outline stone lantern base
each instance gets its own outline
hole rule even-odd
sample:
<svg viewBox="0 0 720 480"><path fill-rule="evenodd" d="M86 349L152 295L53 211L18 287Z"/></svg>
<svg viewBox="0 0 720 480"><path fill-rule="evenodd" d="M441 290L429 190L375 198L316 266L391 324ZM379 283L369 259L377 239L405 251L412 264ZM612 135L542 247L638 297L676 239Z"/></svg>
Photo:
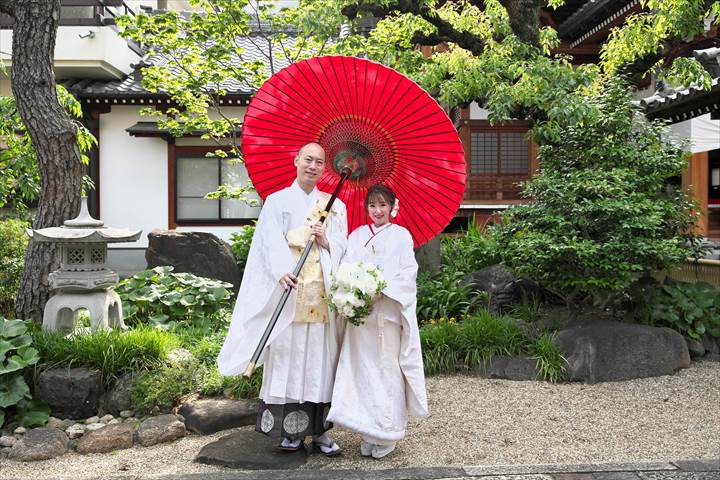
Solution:
<svg viewBox="0 0 720 480"><path fill-rule="evenodd" d="M81 309L85 309L89 312L92 331L101 328L126 328L123 321L122 306L120 298L114 290L108 289L99 291L80 293L71 293L60 291L50 298L45 307L43 319L43 328L49 330L57 330L70 331L74 329L77 313Z"/></svg>

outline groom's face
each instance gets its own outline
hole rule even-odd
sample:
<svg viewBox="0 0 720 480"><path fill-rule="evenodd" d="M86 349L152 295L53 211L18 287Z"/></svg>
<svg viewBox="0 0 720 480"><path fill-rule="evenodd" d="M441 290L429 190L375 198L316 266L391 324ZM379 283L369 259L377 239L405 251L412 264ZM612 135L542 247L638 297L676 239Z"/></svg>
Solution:
<svg viewBox="0 0 720 480"><path fill-rule="evenodd" d="M301 149L295 159L294 163L297 169L297 179L300 184L315 187L323 172L325 164L325 151L318 145L307 145Z"/></svg>

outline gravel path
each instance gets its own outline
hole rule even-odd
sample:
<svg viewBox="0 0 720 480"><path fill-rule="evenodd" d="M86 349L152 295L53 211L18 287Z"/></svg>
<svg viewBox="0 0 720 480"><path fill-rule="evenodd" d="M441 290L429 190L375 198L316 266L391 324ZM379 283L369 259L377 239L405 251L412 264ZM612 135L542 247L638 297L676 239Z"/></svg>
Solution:
<svg viewBox="0 0 720 480"><path fill-rule="evenodd" d="M673 376L592 385L576 384L554 385L542 382L520 382L484 379L468 376L435 376L428 379L431 418L410 422L407 437L390 456L379 461L359 456L359 435L336 429L333 437L347 450L343 456L331 459L313 455L304 468L359 468L366 469L419 466L561 463L591 463L716 458L720 455L720 362L700 362ZM70 453L56 459L25 464L8 460L0 460L0 478L28 478L63 477L75 479L97 476L212 472L225 469L191 463L202 446L230 432L226 431L210 436L191 435L177 442L145 448L136 447L107 454L82 455Z"/></svg>

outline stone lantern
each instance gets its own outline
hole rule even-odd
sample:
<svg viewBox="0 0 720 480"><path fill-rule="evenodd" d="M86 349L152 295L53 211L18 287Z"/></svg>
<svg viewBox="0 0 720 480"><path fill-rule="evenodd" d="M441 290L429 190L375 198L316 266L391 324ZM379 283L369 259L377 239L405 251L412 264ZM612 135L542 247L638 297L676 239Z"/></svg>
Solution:
<svg viewBox="0 0 720 480"><path fill-rule="evenodd" d="M103 222L90 216L87 206L87 199L82 197L80 213L77 218L65 221L63 226L46 228L35 230L28 229L28 233L35 242L45 242L58 243L61 248L61 268L49 274L50 287L57 293L49 299L44 309L43 328L51 330L73 330L78 310L87 309L90 316L92 329L105 328L124 328L121 300L113 288L118 282L119 277L116 273L106 268L107 243L137 241L142 231L105 227Z"/></svg>

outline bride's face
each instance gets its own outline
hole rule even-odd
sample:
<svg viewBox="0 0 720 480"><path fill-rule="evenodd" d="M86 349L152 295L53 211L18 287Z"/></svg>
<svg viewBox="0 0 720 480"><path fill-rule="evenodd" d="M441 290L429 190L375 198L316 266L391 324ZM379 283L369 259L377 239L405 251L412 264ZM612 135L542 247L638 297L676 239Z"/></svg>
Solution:
<svg viewBox="0 0 720 480"><path fill-rule="evenodd" d="M368 214L372 221L377 226L381 226L387 224L390 220L390 212L392 207L384 198L376 198L368 202Z"/></svg>

